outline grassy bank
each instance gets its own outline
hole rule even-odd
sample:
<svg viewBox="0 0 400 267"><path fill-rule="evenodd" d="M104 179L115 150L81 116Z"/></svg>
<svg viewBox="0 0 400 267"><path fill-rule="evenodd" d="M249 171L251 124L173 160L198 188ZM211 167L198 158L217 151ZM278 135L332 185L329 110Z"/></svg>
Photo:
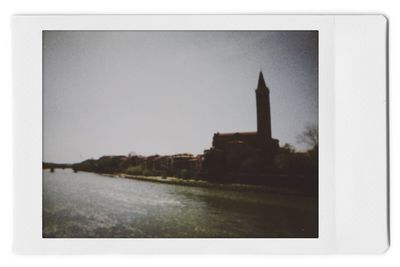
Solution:
<svg viewBox="0 0 400 267"><path fill-rule="evenodd" d="M171 184L186 186L207 187L212 188L216 188L234 190L258 191L262 191L271 193L290 194L300 194L300 192L289 188L277 187L258 185L242 184L234 183L217 183L201 180L189 179L185 179L174 177L148 176L138 175L134 175L123 173L119 173L117 174L99 174L105 176L139 180L151 182Z"/></svg>

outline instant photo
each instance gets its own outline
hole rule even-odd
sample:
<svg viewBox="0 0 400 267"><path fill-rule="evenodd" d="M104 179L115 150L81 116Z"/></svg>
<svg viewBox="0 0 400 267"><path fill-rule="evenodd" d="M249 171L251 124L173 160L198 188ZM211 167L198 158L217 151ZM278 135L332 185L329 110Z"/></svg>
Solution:
<svg viewBox="0 0 400 267"><path fill-rule="evenodd" d="M318 31L43 31L43 172L42 221L44 238L297 238L318 238Z"/></svg>

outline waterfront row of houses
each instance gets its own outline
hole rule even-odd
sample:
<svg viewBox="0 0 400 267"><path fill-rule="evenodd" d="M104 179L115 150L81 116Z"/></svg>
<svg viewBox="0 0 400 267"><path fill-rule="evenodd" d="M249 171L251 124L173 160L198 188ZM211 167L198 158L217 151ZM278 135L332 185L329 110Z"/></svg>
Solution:
<svg viewBox="0 0 400 267"><path fill-rule="evenodd" d="M77 171L84 171L104 173L113 173L124 172L130 168L137 167L142 171L146 171L175 173L181 170L185 170L194 173L198 173L202 170L203 155L195 155L187 153L179 154L163 156L164 155L141 156L137 155L131 156L104 156L98 159L90 159L79 163L73 164L70 167ZM52 166L47 163L47 167Z"/></svg>
<svg viewBox="0 0 400 267"><path fill-rule="evenodd" d="M200 171L202 167L203 155L195 155L187 153L182 154L168 155L154 155L146 157L144 156L136 156L124 157L121 163L123 168L129 168L129 166L144 166L145 169L150 170L178 170L185 169L189 170Z"/></svg>

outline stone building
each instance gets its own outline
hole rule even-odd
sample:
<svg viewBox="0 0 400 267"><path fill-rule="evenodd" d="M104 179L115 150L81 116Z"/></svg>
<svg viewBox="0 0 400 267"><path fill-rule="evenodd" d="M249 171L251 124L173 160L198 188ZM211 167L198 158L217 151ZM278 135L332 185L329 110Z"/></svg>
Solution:
<svg viewBox="0 0 400 267"><path fill-rule="evenodd" d="M232 172L243 172L251 170L256 171L264 171L263 168L268 165L271 165L274 157L278 151L279 147L279 140L272 138L271 123L271 118L269 90L265 82L262 71L260 72L257 87L255 91L256 97L257 131L251 132L215 133L213 137L212 147L204 152L204 172L215 172L217 175Z"/></svg>

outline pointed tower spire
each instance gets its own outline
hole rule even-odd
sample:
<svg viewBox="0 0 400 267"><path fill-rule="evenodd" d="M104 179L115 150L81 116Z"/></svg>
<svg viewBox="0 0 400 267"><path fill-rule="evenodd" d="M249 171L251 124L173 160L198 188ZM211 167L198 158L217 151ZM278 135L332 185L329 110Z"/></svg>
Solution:
<svg viewBox="0 0 400 267"><path fill-rule="evenodd" d="M257 131L261 141L268 142L272 139L271 132L271 120L270 107L269 90L266 84L263 76L262 71L260 71L257 89L255 90L256 94L257 118Z"/></svg>
<svg viewBox="0 0 400 267"><path fill-rule="evenodd" d="M259 89L263 88L268 89L268 87L266 85L263 75L262 71L260 71L259 76L257 89Z"/></svg>

